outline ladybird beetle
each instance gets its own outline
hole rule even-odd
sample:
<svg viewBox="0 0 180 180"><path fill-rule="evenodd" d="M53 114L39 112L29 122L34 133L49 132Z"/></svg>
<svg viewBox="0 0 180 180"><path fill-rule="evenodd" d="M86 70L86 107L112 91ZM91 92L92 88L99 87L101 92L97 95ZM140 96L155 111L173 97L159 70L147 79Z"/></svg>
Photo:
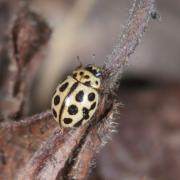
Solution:
<svg viewBox="0 0 180 180"><path fill-rule="evenodd" d="M84 68L81 67L73 71L72 75L67 77L62 83L58 85L53 96L51 106L54 118L59 123L61 127L78 127L85 124L86 123L91 119L97 108L99 101L99 94L98 90L100 89L101 83L101 77L102 73L100 69L100 68L95 65L89 64L91 65L88 65Z"/></svg>

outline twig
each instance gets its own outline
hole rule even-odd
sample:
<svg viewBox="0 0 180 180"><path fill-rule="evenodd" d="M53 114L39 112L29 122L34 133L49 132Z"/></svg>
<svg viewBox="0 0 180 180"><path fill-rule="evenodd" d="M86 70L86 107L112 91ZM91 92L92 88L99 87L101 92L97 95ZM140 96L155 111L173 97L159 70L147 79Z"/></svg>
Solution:
<svg viewBox="0 0 180 180"><path fill-rule="evenodd" d="M116 46L115 46L111 55L109 55L105 63L105 70L109 77L109 73L111 78L107 78L109 81L110 88L114 89L118 88L116 86L117 79L118 81L123 72L125 67L128 63L128 60L131 54L133 54L141 39L148 25L151 18L151 13L156 11L154 4L154 0L134 0L134 2L132 8L130 9L129 18L125 27Z"/></svg>

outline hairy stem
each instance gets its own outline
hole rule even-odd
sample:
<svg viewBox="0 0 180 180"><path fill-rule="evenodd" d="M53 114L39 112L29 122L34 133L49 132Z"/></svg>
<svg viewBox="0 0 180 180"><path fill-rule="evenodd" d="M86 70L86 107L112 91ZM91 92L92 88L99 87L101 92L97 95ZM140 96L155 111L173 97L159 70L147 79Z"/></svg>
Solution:
<svg viewBox="0 0 180 180"><path fill-rule="evenodd" d="M118 41L111 54L110 54L105 62L105 68L107 73L108 71L108 76L110 73L110 87L114 87L117 79L118 77L118 80L120 75L120 78L124 70L124 67L127 65L129 56L135 52L135 50L139 43L150 21L151 17L151 13L155 11L155 5L154 7L155 0L134 0L133 5L129 12L129 17L126 25L125 25L119 40Z"/></svg>

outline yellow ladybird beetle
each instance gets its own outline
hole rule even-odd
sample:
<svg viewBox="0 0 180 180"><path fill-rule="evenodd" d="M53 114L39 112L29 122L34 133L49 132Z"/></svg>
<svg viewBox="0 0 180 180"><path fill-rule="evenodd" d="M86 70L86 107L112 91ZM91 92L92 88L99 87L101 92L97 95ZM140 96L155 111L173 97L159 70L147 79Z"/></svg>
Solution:
<svg viewBox="0 0 180 180"><path fill-rule="evenodd" d="M59 123L62 128L70 127L78 127L88 122L96 111L99 101L99 94L98 90L100 89L101 83L101 79L102 73L100 68L95 65L90 64L83 68L81 67L73 71L72 75L67 77L62 83L58 85L53 96L52 100L51 107L55 120Z"/></svg>

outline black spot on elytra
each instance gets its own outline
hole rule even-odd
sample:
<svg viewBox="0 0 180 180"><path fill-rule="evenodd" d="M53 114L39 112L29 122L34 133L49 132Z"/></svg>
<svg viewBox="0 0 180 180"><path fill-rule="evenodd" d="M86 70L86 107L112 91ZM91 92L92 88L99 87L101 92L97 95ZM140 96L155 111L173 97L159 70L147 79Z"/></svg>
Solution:
<svg viewBox="0 0 180 180"><path fill-rule="evenodd" d="M60 102L60 96L58 95L57 94L54 98L54 104L55 106L59 104Z"/></svg>
<svg viewBox="0 0 180 180"><path fill-rule="evenodd" d="M81 71L80 74L81 76L85 73Z"/></svg>
<svg viewBox="0 0 180 180"><path fill-rule="evenodd" d="M73 76L74 79L76 79L77 75L77 73L74 73Z"/></svg>
<svg viewBox="0 0 180 180"><path fill-rule="evenodd" d="M63 120L65 124L69 124L72 123L72 119L70 118L64 118L64 120Z"/></svg>
<svg viewBox="0 0 180 180"><path fill-rule="evenodd" d="M93 110L96 106L96 102L95 102L91 105L90 110Z"/></svg>
<svg viewBox="0 0 180 180"><path fill-rule="evenodd" d="M66 88L67 88L69 83L67 82L63 84L59 89L62 93Z"/></svg>
<svg viewBox="0 0 180 180"><path fill-rule="evenodd" d="M86 81L84 84L88 86L90 86L91 81L90 83L90 81Z"/></svg>
<svg viewBox="0 0 180 180"><path fill-rule="evenodd" d="M70 115L74 115L77 114L78 110L77 106L73 105L70 105L68 108L68 112Z"/></svg>
<svg viewBox="0 0 180 180"><path fill-rule="evenodd" d="M90 94L89 92L88 99L89 101L93 101L95 98L95 93L91 92Z"/></svg>
<svg viewBox="0 0 180 180"><path fill-rule="evenodd" d="M84 120L82 120L78 121L75 125L74 123L74 127L78 127L81 126L81 125L83 121Z"/></svg>
<svg viewBox="0 0 180 180"><path fill-rule="evenodd" d="M83 110L83 117L84 119L88 119L89 117L89 110L86 108L84 106L82 112Z"/></svg>
<svg viewBox="0 0 180 180"><path fill-rule="evenodd" d="M89 75L85 75L84 77L85 79L89 79L90 78Z"/></svg>
<svg viewBox="0 0 180 180"><path fill-rule="evenodd" d="M55 110L53 108L52 112L53 110L53 114L55 118L57 118L57 114Z"/></svg>
<svg viewBox="0 0 180 180"><path fill-rule="evenodd" d="M95 81L96 85L100 84L98 82L98 81Z"/></svg>
<svg viewBox="0 0 180 180"><path fill-rule="evenodd" d="M84 92L82 90L80 91L76 94L75 98L77 102L82 102L83 100Z"/></svg>
<svg viewBox="0 0 180 180"><path fill-rule="evenodd" d="M67 96L68 98L77 87L78 86L78 82L75 82L70 88L70 89L69 91ZM65 104L65 100L62 104L62 108L61 106L59 114L59 119L61 119L62 114Z"/></svg>
<svg viewBox="0 0 180 180"><path fill-rule="evenodd" d="M71 87L69 93L69 95L77 88L78 84L78 82L75 82Z"/></svg>

